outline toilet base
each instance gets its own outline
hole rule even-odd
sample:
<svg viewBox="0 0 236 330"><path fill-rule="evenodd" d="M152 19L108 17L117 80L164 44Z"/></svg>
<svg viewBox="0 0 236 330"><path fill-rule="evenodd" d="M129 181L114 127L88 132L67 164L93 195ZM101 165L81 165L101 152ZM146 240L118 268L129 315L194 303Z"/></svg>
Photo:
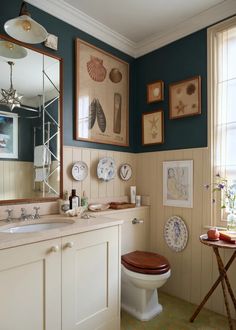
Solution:
<svg viewBox="0 0 236 330"><path fill-rule="evenodd" d="M163 309L161 304L159 304L158 300L158 296L157 289L149 290L136 287L129 285L125 285L123 284L121 296L121 308L125 311L141 321L149 321L157 315L161 313Z"/></svg>

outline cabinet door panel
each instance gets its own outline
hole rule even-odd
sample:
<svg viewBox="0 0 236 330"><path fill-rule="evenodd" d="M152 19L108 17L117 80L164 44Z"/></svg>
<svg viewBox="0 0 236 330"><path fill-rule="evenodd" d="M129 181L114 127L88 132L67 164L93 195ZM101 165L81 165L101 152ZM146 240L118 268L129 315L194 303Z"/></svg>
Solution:
<svg viewBox="0 0 236 330"><path fill-rule="evenodd" d="M62 309L62 330L93 330L98 329L104 324L102 329L106 329L106 322L112 322L112 330L118 329L119 311L119 271L120 267L119 258L119 231L117 226L71 236L62 239L62 244L63 248L62 259L62 294L63 298ZM68 243L73 243L73 247L69 247Z"/></svg>
<svg viewBox="0 0 236 330"><path fill-rule="evenodd" d="M60 330L60 325L61 293L60 286L61 256L60 251L55 253L50 250L52 246L60 246L60 240L53 240L44 242L27 245L0 251L0 291L2 299L0 299L0 329L9 330Z"/></svg>

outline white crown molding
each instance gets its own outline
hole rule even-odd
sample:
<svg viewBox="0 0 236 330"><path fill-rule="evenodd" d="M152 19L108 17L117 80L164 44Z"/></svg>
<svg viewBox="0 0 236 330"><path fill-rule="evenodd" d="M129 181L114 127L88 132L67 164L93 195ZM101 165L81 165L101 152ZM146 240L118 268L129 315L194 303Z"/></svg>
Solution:
<svg viewBox="0 0 236 330"><path fill-rule="evenodd" d="M172 42L188 35L206 27L228 17L236 14L236 0L226 0L219 4L185 21L171 29L166 31L164 35L156 34L140 42L136 43L123 36L82 12L66 3L62 0L25 0L29 3L54 16L83 31L131 56L135 58L139 57L164 46Z"/></svg>
<svg viewBox="0 0 236 330"><path fill-rule="evenodd" d="M66 3L62 0L26 0L27 2L44 11L87 33L98 39L123 52L135 58L135 43L101 23L82 12Z"/></svg>
<svg viewBox="0 0 236 330"><path fill-rule="evenodd" d="M166 31L164 35L158 35L158 34L151 36L151 37L136 44L136 57L139 57L164 46L174 41L184 37L190 34L200 30L217 22L235 14L236 14L236 0L226 0L220 4L210 8L207 10L185 21L171 29Z"/></svg>

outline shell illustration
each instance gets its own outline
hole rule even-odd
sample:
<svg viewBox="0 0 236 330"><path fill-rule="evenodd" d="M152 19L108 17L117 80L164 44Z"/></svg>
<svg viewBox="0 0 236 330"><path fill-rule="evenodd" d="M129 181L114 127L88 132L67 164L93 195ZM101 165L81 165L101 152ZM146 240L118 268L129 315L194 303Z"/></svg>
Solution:
<svg viewBox="0 0 236 330"><path fill-rule="evenodd" d="M94 98L90 105L89 110L89 120L88 125L89 129L92 129L95 123L97 117L97 119L99 128L100 128L101 132L103 132L104 133L106 129L106 118L104 112L100 103L98 99L96 98Z"/></svg>
<svg viewBox="0 0 236 330"><path fill-rule="evenodd" d="M87 63L87 70L89 74L89 75L94 81L101 82L105 79L107 71L105 67L103 65L103 60L91 55L90 57L90 61L88 62Z"/></svg>
<svg viewBox="0 0 236 330"><path fill-rule="evenodd" d="M104 112L100 103L98 99L96 100L97 102L97 117L98 125L101 131L104 133L106 129L106 118Z"/></svg>
<svg viewBox="0 0 236 330"><path fill-rule="evenodd" d="M89 124L88 122L89 129L92 129L94 125L96 120L97 108L96 103L96 99L93 99L93 100L90 105L89 110Z"/></svg>
<svg viewBox="0 0 236 330"><path fill-rule="evenodd" d="M110 71L109 77L110 79L113 83L119 83L122 79L122 75L120 71L118 70L120 69L114 68Z"/></svg>

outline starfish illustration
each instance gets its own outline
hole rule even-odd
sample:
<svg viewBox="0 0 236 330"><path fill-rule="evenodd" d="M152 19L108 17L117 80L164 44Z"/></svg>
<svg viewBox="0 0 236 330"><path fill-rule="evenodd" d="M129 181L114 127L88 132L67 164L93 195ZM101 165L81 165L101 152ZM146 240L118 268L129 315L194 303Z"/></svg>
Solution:
<svg viewBox="0 0 236 330"><path fill-rule="evenodd" d="M184 115L185 107L188 105L184 105L182 101L180 100L178 105L175 107L177 109L177 113L178 115L181 111Z"/></svg>
<svg viewBox="0 0 236 330"><path fill-rule="evenodd" d="M151 121L150 119L149 121L151 125L151 129L155 129L153 128L157 129L157 124L159 120L157 117L156 119L154 115Z"/></svg>

